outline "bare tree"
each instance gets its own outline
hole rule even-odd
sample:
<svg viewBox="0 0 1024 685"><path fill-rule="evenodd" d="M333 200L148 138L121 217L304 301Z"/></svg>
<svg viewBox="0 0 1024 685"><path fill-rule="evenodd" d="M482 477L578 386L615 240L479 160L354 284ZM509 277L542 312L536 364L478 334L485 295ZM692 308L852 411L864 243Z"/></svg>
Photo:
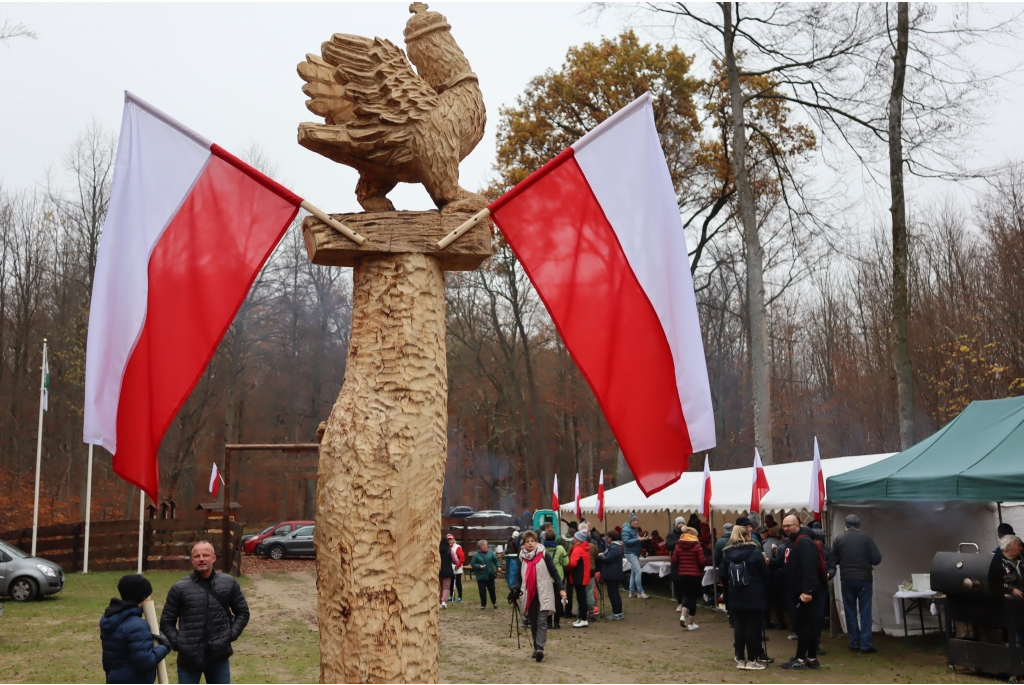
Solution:
<svg viewBox="0 0 1024 685"><path fill-rule="evenodd" d="M0 27L0 43L6 47L10 47L9 41L14 38L26 38L35 39L39 36L35 32L23 24L14 22L8 18L4 18Z"/></svg>

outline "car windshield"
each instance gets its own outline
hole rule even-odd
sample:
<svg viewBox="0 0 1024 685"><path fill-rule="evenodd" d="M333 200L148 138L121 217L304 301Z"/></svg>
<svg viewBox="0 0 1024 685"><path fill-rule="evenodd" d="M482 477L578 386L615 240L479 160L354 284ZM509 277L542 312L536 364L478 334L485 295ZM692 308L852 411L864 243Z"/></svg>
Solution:
<svg viewBox="0 0 1024 685"><path fill-rule="evenodd" d="M306 526L298 529L295 534L296 537L303 536L312 536L314 532L314 526Z"/></svg>
<svg viewBox="0 0 1024 685"><path fill-rule="evenodd" d="M21 550L2 541L0 541L0 549L6 553L16 558L28 558L30 556Z"/></svg>
<svg viewBox="0 0 1024 685"><path fill-rule="evenodd" d="M273 530L274 526L275 525L271 525L266 528L259 533L257 534L260 535L264 535L269 533Z"/></svg>

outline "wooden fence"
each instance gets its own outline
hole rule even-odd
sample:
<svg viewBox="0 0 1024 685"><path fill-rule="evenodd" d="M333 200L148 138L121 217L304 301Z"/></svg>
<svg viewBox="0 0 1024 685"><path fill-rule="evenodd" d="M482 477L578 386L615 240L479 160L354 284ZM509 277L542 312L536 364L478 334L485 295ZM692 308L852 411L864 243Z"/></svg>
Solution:
<svg viewBox="0 0 1024 685"><path fill-rule="evenodd" d="M146 520L143 535L143 570L191 570L189 555L192 544L200 540L208 540L213 546L218 557L223 560L222 549L223 535L219 520L216 527L207 529L194 521L163 519ZM89 569L93 571L116 570L135 570L138 564L138 536L139 524L137 520L92 522L90 526ZM59 564L66 573L81 571L84 559L85 525L81 522L39 527L37 535L37 555ZM232 557L231 575L240 575L242 524L232 521L228 554ZM0 538L26 552L31 553L32 528L25 528L0 533Z"/></svg>
<svg viewBox="0 0 1024 685"><path fill-rule="evenodd" d="M498 544L504 545L518 526L517 520L511 516L478 518L442 517L442 535L452 534L463 548L468 560L477 549L478 540L486 539L491 546Z"/></svg>

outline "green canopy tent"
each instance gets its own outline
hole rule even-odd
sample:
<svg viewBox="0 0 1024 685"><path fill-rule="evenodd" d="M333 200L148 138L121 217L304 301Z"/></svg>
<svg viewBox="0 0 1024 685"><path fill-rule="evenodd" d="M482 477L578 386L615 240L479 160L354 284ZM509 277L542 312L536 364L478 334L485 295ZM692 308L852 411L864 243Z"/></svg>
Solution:
<svg viewBox="0 0 1024 685"><path fill-rule="evenodd" d="M959 416L926 440L889 458L863 468L827 479L826 488L828 499L835 502L934 501L991 502L1024 501L1024 396L1005 399L972 402Z"/></svg>
<svg viewBox="0 0 1024 685"><path fill-rule="evenodd" d="M997 503L1024 503L1024 397L1007 399L973 402L956 418L932 436L909 449L865 467L828 478L826 484L830 528L840 533L847 514L857 514L862 521L861 530L872 536L882 554L882 563L874 569L873 615L876 629L902 636L904 629L897 617L892 597L901 582L910 580L913 574L927 574L936 551L953 551L961 541L977 544L982 552L992 551L997 545L996 526L1002 520L1012 524L1019 534L1024 533L1024 506L1014 504L997 508ZM936 618L926 615L922 618L932 629L937 628ZM917 619L905 626L914 634L920 630Z"/></svg>

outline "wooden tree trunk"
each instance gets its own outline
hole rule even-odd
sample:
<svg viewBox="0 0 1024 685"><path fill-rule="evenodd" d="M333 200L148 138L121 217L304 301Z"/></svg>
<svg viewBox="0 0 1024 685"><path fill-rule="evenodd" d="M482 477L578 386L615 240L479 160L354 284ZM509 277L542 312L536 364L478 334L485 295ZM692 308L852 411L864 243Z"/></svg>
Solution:
<svg viewBox="0 0 1024 685"><path fill-rule="evenodd" d="M318 615L320 630L321 682L438 682L439 561L440 511L447 445L447 370L446 365L444 279L439 260L428 255L407 253L364 257L355 267L351 339L343 388L326 424L320 452L315 541L318 564Z"/></svg>
<svg viewBox="0 0 1024 685"><path fill-rule="evenodd" d="M746 167L746 152L747 142L745 133L744 98L741 87L738 63L734 48L736 29L732 12L734 4L725 2L722 6L724 33L724 52L729 84L733 129L733 147L731 161L734 174L743 233L746 274L748 318L750 339L751 385L755 445L759 452L764 465L774 464L773 453L770 373L771 367L765 300L763 248L759 238L755 200Z"/></svg>
<svg viewBox="0 0 1024 685"><path fill-rule="evenodd" d="M906 221L903 168L904 162L902 146L902 114L908 51L909 19L908 3L897 3L896 49L893 58L894 67L892 85L888 108L888 136L890 171L893 255L892 333L894 341L894 364L897 382L901 449L906 450L913 446L915 417L912 361L908 337L910 309L909 294L909 243Z"/></svg>

